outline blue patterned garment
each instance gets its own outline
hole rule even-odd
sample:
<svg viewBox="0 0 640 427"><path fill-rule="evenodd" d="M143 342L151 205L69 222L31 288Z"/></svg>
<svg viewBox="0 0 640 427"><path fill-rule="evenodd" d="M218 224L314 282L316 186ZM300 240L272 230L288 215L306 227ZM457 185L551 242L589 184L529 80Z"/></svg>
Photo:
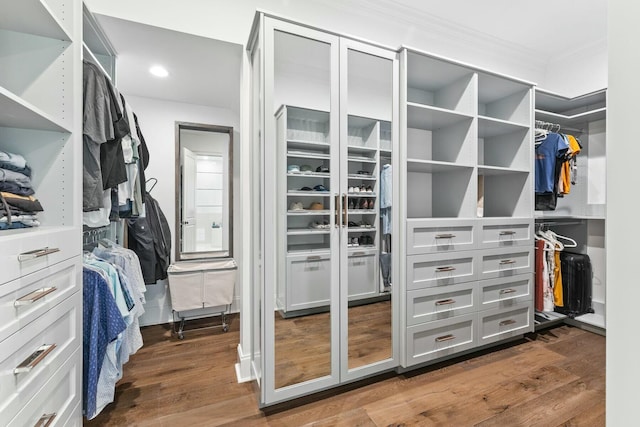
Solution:
<svg viewBox="0 0 640 427"><path fill-rule="evenodd" d="M83 411L87 419L92 419L96 414L96 400L97 386L107 346L112 341L116 339L120 333L124 331L127 326L115 301L109 285L102 275L90 268L84 267L83 272Z"/></svg>

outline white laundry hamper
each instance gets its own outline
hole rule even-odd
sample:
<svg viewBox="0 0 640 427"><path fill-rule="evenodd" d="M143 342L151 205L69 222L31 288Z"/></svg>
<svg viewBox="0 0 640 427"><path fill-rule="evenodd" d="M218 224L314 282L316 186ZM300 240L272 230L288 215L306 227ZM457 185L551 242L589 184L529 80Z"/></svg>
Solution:
<svg viewBox="0 0 640 427"><path fill-rule="evenodd" d="M226 318L233 300L234 290L237 274L237 265L234 259L220 259L222 260L192 261L184 261L171 264L167 270L175 332L180 340L184 338L184 327L186 319L204 317L201 313L189 316L188 312L192 312L195 310L220 308L220 310L212 311L212 315L220 314L222 324L206 328L221 327L225 333L228 329ZM176 315L180 321L179 329L175 330Z"/></svg>

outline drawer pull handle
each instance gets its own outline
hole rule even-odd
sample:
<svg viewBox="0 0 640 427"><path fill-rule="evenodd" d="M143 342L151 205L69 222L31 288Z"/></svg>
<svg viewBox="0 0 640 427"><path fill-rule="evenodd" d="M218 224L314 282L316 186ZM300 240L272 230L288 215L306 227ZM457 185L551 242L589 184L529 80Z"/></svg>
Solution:
<svg viewBox="0 0 640 427"><path fill-rule="evenodd" d="M435 239L449 239L454 238L457 236L454 234L440 234L435 236Z"/></svg>
<svg viewBox="0 0 640 427"><path fill-rule="evenodd" d="M39 348L27 358L18 366L14 370L14 374L27 373L31 371L35 367L50 353L56 348L56 344L49 344L47 345L43 345Z"/></svg>
<svg viewBox="0 0 640 427"><path fill-rule="evenodd" d="M509 319L507 320L502 321L498 324L501 326L505 326L510 325L516 323L516 321L512 319Z"/></svg>
<svg viewBox="0 0 640 427"><path fill-rule="evenodd" d="M447 272L456 270L456 268L452 266L447 266L443 267L438 267L436 268L436 272Z"/></svg>
<svg viewBox="0 0 640 427"><path fill-rule="evenodd" d="M515 264L516 262L516 260L508 259L506 260L502 260L500 261L500 265L504 265Z"/></svg>
<svg viewBox="0 0 640 427"><path fill-rule="evenodd" d="M48 295L56 291L58 289L55 287L46 287L48 288L43 288L32 292L19 298L14 302L14 306L19 306L28 305L34 303Z"/></svg>
<svg viewBox="0 0 640 427"><path fill-rule="evenodd" d="M438 342L443 342L453 340L456 338L455 335L451 334L447 334L449 335L440 336L435 338L435 341Z"/></svg>
<svg viewBox="0 0 640 427"><path fill-rule="evenodd" d="M456 303L457 302L453 299L447 299L443 300L440 300L435 302L436 307L437 306L442 305L448 305Z"/></svg>
<svg viewBox="0 0 640 427"><path fill-rule="evenodd" d="M514 289L508 288L510 289L504 289L499 291L500 294L507 294L516 292L516 290Z"/></svg>
<svg viewBox="0 0 640 427"><path fill-rule="evenodd" d="M18 261L22 262L25 261L30 260L58 252L61 250L58 248L50 248L47 247L39 249L22 253L18 255Z"/></svg>
<svg viewBox="0 0 640 427"><path fill-rule="evenodd" d="M306 260L309 261L318 261L322 259L321 256L307 256Z"/></svg>
<svg viewBox="0 0 640 427"><path fill-rule="evenodd" d="M365 254L365 252L355 252L354 251L353 256L364 256Z"/></svg>
<svg viewBox="0 0 640 427"><path fill-rule="evenodd" d="M57 413L51 413L49 414L44 414L38 421L34 426L35 427L48 427L53 422L57 415Z"/></svg>
<svg viewBox="0 0 640 427"><path fill-rule="evenodd" d="M514 235L517 233L514 231L502 231L498 234L501 236L507 236Z"/></svg>

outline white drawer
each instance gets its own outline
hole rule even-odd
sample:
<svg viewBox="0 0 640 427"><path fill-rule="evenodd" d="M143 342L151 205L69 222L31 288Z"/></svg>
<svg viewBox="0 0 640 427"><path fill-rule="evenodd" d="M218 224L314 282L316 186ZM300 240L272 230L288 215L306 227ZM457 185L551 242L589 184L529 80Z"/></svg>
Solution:
<svg viewBox="0 0 640 427"><path fill-rule="evenodd" d="M0 403L0 415L3 419L10 420L29 398L33 396L73 353L80 348L82 343L81 330L82 294L77 292L23 328L0 343ZM34 366L29 371L27 367L21 371L17 371L18 367L44 345L55 345L50 352L43 354L38 363L33 362Z"/></svg>
<svg viewBox="0 0 640 427"><path fill-rule="evenodd" d="M329 305L331 277L331 254L325 254L301 255L287 256L287 267L286 311L305 309Z"/></svg>
<svg viewBox="0 0 640 427"><path fill-rule="evenodd" d="M81 363L82 355L81 348L74 352L56 372L51 372L46 383L30 400L26 399L16 403L20 412L9 422L2 424L9 427L36 426L40 421L51 420L50 424L43 423L39 425L58 426L78 426L82 425L81 411L82 377Z"/></svg>
<svg viewBox="0 0 640 427"><path fill-rule="evenodd" d="M0 231L0 284L5 283L81 254L82 250L78 230L73 227L38 227L32 229L10 230ZM28 252L38 251L43 250L32 255L33 259L18 260L21 254L26 257Z"/></svg>
<svg viewBox="0 0 640 427"><path fill-rule="evenodd" d="M482 250L479 255L480 267L480 275L479 279L488 279L514 276L519 274L532 273L533 247L518 247L516 248Z"/></svg>
<svg viewBox="0 0 640 427"><path fill-rule="evenodd" d="M471 282L454 285L441 287L436 287L407 291L407 325L413 325L429 321L445 319L474 312L477 287L476 282Z"/></svg>
<svg viewBox="0 0 640 427"><path fill-rule="evenodd" d="M475 254L474 250L447 254L417 255L407 256L407 289L421 289L427 287L440 286L472 281L476 279Z"/></svg>
<svg viewBox="0 0 640 427"><path fill-rule="evenodd" d="M533 246L533 219L486 219L481 221L479 228L481 235L478 240L483 248L496 248L520 246Z"/></svg>
<svg viewBox="0 0 640 427"><path fill-rule="evenodd" d="M0 286L0 337L6 337L14 333L20 328L38 317L73 293L81 289L81 260L79 256L36 272Z"/></svg>
<svg viewBox="0 0 640 427"><path fill-rule="evenodd" d="M533 331L533 301L525 301L507 309L497 309L480 312L478 323L478 330L479 344L482 345L521 335L525 333Z"/></svg>
<svg viewBox="0 0 640 427"><path fill-rule="evenodd" d="M348 291L349 301L354 300L372 297L378 295L380 284L380 276L378 268L378 253L376 250L360 251L349 252L347 263L348 275Z"/></svg>
<svg viewBox="0 0 640 427"><path fill-rule="evenodd" d="M407 344L408 366L417 364L457 353L474 347L476 343L476 327L475 323L476 319L476 314L470 314L449 319L436 321L418 325L414 325L407 328Z"/></svg>
<svg viewBox="0 0 640 427"><path fill-rule="evenodd" d="M502 309L511 307L523 301L532 299L533 274L524 274L516 276L505 278L485 280L479 282L479 310L484 310L501 308Z"/></svg>
<svg viewBox="0 0 640 427"><path fill-rule="evenodd" d="M467 250L476 248L476 243L475 228L478 221L472 220L413 220L409 219L407 222L407 255L417 254L451 252L454 251Z"/></svg>

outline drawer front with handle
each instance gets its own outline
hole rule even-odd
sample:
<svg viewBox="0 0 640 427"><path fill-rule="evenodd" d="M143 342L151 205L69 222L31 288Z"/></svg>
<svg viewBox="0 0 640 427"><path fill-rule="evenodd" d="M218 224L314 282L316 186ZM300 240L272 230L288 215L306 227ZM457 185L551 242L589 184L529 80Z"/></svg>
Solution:
<svg viewBox="0 0 640 427"><path fill-rule="evenodd" d="M407 289L409 290L429 287L450 285L476 280L475 256L475 252L470 251L447 254L419 255L407 256Z"/></svg>
<svg viewBox="0 0 640 427"><path fill-rule="evenodd" d="M454 221L426 220L412 220L410 218L407 222L407 255L431 253L440 253L474 249L476 246L475 229L477 222L473 220Z"/></svg>
<svg viewBox="0 0 640 427"><path fill-rule="evenodd" d="M507 309L496 309L484 311L479 313L478 330L479 344L482 345L509 338L533 331L533 301L525 301Z"/></svg>
<svg viewBox="0 0 640 427"><path fill-rule="evenodd" d="M44 427L58 425L78 425L74 423L80 422L80 405L82 390L82 371L81 367L82 349L78 349L70 355L58 369L48 372L47 380L31 399L22 399L18 402L13 403L19 411L11 421L5 424L9 427L32 426Z"/></svg>
<svg viewBox="0 0 640 427"><path fill-rule="evenodd" d="M8 414L19 410L22 404L39 390L57 369L77 350L81 347L81 318L82 306L81 293L77 292L46 313L0 343L0 402L6 402L5 406L0 407L0 413L9 419Z"/></svg>
<svg viewBox="0 0 640 427"><path fill-rule="evenodd" d="M349 252L348 259L348 296L350 301L377 296L380 290L380 274L378 268L378 252L369 250L367 251L357 251Z"/></svg>
<svg viewBox="0 0 640 427"><path fill-rule="evenodd" d="M533 256L533 248L520 247L518 248L482 250L479 257L480 261L480 279L488 279L506 277L511 277L520 274L530 273L533 272L532 264Z"/></svg>
<svg viewBox="0 0 640 427"><path fill-rule="evenodd" d="M414 325L429 321L445 319L474 312L477 286L475 282L469 282L443 287L435 287L409 291L407 293L407 325Z"/></svg>
<svg viewBox="0 0 640 427"><path fill-rule="evenodd" d="M13 280L81 254L81 241L78 237L77 229L72 227L56 227L54 228L32 229L25 229L9 232L0 239L0 284L6 283Z"/></svg>
<svg viewBox="0 0 640 427"><path fill-rule="evenodd" d="M81 284L81 262L79 257L75 259L68 260L20 278L0 286L0 336L5 337L15 332L20 328L38 317L73 293L80 290Z"/></svg>
<svg viewBox="0 0 640 427"><path fill-rule="evenodd" d="M519 246L533 246L533 220L524 220L506 219L494 220L484 219L478 228L481 234L479 239L480 245L484 248L503 248Z"/></svg>
<svg viewBox="0 0 640 427"><path fill-rule="evenodd" d="M303 255L287 256L286 311L306 309L324 306L328 306L330 301L331 267L331 254L319 254L317 255Z"/></svg>
<svg viewBox="0 0 640 427"><path fill-rule="evenodd" d="M407 328L407 365L410 366L457 353L474 347L476 343L476 327L475 323L476 319L476 314L469 314L448 319L425 323L418 325L414 325Z"/></svg>
<svg viewBox="0 0 640 427"><path fill-rule="evenodd" d="M479 310L486 310L500 308L507 308L524 301L532 300L533 284L533 274L530 273L526 274L504 278L479 281Z"/></svg>

